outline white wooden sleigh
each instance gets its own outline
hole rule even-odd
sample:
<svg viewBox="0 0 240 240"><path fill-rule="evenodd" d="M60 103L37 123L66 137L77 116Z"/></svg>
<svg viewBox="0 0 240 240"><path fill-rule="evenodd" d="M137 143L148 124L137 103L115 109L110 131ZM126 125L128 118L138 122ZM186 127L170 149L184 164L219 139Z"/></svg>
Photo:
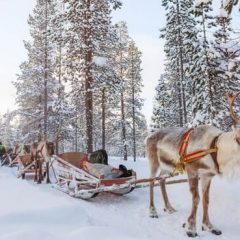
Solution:
<svg viewBox="0 0 240 240"><path fill-rule="evenodd" d="M84 199L88 199L94 197L99 193L104 192L109 192L121 195L126 194L130 192L134 189L134 184L136 180L136 173L132 170L132 176L128 177L115 178L111 179L104 179L104 176L97 177L92 175L87 171L83 169L83 161L87 158L86 154L79 152L68 152L58 155L60 156L53 155L53 163L52 161L55 176L57 181L54 185L55 188L68 194L73 197Z"/></svg>

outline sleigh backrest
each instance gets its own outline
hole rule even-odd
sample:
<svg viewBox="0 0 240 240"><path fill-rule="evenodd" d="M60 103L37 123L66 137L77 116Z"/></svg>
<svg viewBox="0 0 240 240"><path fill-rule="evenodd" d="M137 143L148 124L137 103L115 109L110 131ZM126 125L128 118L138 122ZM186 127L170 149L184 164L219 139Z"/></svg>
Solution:
<svg viewBox="0 0 240 240"><path fill-rule="evenodd" d="M80 152L65 152L67 153L63 153L59 155L59 157L76 167L81 169L82 167L82 163L83 161L88 159L88 155L84 153Z"/></svg>

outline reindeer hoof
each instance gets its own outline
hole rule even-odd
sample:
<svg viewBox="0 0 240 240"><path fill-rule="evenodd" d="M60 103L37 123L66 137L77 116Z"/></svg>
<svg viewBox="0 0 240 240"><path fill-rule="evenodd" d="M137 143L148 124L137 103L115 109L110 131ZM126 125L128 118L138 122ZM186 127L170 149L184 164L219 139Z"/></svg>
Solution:
<svg viewBox="0 0 240 240"><path fill-rule="evenodd" d="M195 232L191 232L190 231L186 232L188 237L193 237L191 238L196 237L199 235Z"/></svg>
<svg viewBox="0 0 240 240"><path fill-rule="evenodd" d="M221 231L216 229L212 229L211 232L212 233L216 235L221 235L223 233Z"/></svg>
<svg viewBox="0 0 240 240"><path fill-rule="evenodd" d="M149 216L152 218L158 218L158 216L157 212L150 212Z"/></svg>
<svg viewBox="0 0 240 240"><path fill-rule="evenodd" d="M222 231L215 228L207 228L203 226L202 227L203 232L204 231L208 231L215 235L221 235L222 233Z"/></svg>
<svg viewBox="0 0 240 240"><path fill-rule="evenodd" d="M175 212L177 211L172 207L168 207L170 208L164 208L164 212L166 212L170 214L174 213Z"/></svg>
<svg viewBox="0 0 240 240"><path fill-rule="evenodd" d="M149 212L149 216L152 218L158 218L158 216L157 212L154 207L150 207Z"/></svg>

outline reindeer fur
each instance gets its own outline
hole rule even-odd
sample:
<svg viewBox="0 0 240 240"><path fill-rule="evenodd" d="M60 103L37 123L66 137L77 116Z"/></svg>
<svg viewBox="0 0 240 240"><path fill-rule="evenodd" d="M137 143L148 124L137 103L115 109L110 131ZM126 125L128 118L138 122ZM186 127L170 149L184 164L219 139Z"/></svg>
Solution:
<svg viewBox="0 0 240 240"><path fill-rule="evenodd" d="M191 163L186 164L185 168L188 178L189 185L192 196L192 207L191 212L184 227L186 228L186 232L189 237L193 237L197 236L196 227L196 214L198 205L200 200L198 186L199 179L201 183L203 211L202 226L203 230L209 231L217 235L221 235L221 231L219 230L211 224L208 213L209 197L209 191L212 178L218 174L228 178L238 177L240 170L240 130L235 128L230 132L224 132L212 126L205 125L197 127L194 129L190 138L187 150L187 154L202 149L209 149L215 137L219 136L215 146L218 148L217 155L219 170L213 160L211 155L207 155ZM175 168L175 161L179 159L179 146L182 138L187 129L183 128L165 128L150 135L146 140L147 155L149 160L150 170L150 177L154 178L159 172L159 176L171 175ZM160 185L163 197L165 207L164 210L172 214L175 210L171 205L168 199L165 184L165 180L164 179L160 181ZM154 182L150 182L150 217L158 217L154 202Z"/></svg>

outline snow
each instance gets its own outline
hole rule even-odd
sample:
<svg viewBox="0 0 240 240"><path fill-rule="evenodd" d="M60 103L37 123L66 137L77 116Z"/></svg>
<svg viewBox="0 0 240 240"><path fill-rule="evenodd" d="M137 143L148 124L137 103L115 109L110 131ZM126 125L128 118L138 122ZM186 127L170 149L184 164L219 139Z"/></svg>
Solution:
<svg viewBox="0 0 240 240"><path fill-rule="evenodd" d="M155 187L156 196L155 202L159 215L159 219L153 219L148 217L149 194L147 188L138 188L126 195L121 196L105 193L100 194L96 197L88 201L73 198L57 190L46 184L39 185L30 180L23 180L16 177L18 169L12 168L0 167L0 190L1 194L0 217L0 240L77 240L81 239L86 240L138 240L157 240L161 239L166 240L174 240L189 239L181 226L188 216L190 211L191 197L187 183L168 185L167 187L172 205L179 211L170 215L162 211L163 207L163 203L159 191L159 187ZM200 240L201 239L211 240L215 239L222 240L239 240L240 210L239 206L240 196L239 190L240 188L240 182L227 182L215 176L211 187L210 200L210 217L215 225L223 231L223 235L216 237L210 233L201 231L200 227L202 210L200 205L197 220L197 227ZM137 159L137 162L129 161L121 161L116 158L110 158L110 164L117 167L120 163L137 171L139 178L148 177L148 165L146 159Z"/></svg>
<svg viewBox="0 0 240 240"><path fill-rule="evenodd" d="M233 61L229 61L228 68L229 71L233 70L236 66L236 63Z"/></svg>
<svg viewBox="0 0 240 240"><path fill-rule="evenodd" d="M228 13L224 8L220 8L219 15L217 16L227 18L228 17Z"/></svg>
<svg viewBox="0 0 240 240"><path fill-rule="evenodd" d="M90 11L92 11L92 13L95 9L95 4L90 4Z"/></svg>
<svg viewBox="0 0 240 240"><path fill-rule="evenodd" d="M107 63L107 59L104 57L94 56L93 59L93 64L94 62L97 66L104 67Z"/></svg>

